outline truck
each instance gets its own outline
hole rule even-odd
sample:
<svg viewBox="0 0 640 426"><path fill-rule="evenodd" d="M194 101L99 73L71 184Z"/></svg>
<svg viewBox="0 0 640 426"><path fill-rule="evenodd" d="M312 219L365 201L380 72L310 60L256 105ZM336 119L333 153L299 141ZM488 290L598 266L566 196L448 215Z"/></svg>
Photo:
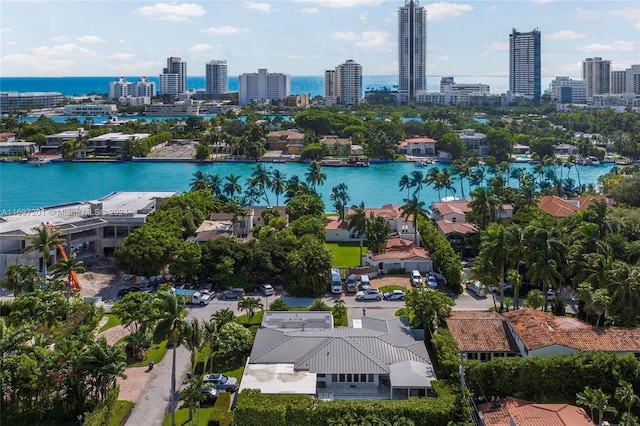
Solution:
<svg viewBox="0 0 640 426"><path fill-rule="evenodd" d="M198 304L202 306L208 305L211 299L211 295L207 293L196 291L198 290L186 289L174 289L174 294L181 296L185 296L187 299L187 303L192 304Z"/></svg>

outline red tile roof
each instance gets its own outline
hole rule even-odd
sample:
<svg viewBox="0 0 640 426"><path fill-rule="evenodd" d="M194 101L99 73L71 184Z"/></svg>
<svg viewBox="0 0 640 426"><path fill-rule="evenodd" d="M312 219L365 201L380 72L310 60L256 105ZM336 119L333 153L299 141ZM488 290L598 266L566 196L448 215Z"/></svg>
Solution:
<svg viewBox="0 0 640 426"><path fill-rule="evenodd" d="M448 235L453 233L464 234L462 235L475 234L479 232L476 226L470 223L462 222L453 222L443 219L436 222L437 226L443 234Z"/></svg>
<svg viewBox="0 0 640 426"><path fill-rule="evenodd" d="M510 426L511 418L516 426L538 426L542 425L553 426L593 426L593 423L585 411L581 408L566 404L538 404L511 397L498 401L490 402L478 405L478 409L483 413L483 421L486 426Z"/></svg>
<svg viewBox="0 0 640 426"><path fill-rule="evenodd" d="M327 225L326 223L325 229L328 230L337 230L339 229L344 230L348 230L348 223L347 221L336 218L328 218Z"/></svg>
<svg viewBox="0 0 640 426"><path fill-rule="evenodd" d="M414 258L420 258L430 260L431 258L429 252L425 249L421 247L415 247L413 242L399 237L392 237L387 243L386 248L384 253L373 255L371 260L378 261L392 259L399 259L404 260Z"/></svg>
<svg viewBox="0 0 640 426"><path fill-rule="evenodd" d="M520 338L528 350L554 345L561 345L583 351L640 352L640 328L609 327L597 328L575 318L555 316L542 311L525 308L503 314L505 318Z"/></svg>
<svg viewBox="0 0 640 426"><path fill-rule="evenodd" d="M388 220L394 220L399 217L402 213L400 209L400 205L392 204L387 204L377 208L365 208L365 210L367 217L372 213L377 217L383 217ZM352 215L356 212L352 209L348 209L348 215Z"/></svg>
<svg viewBox="0 0 640 426"><path fill-rule="evenodd" d="M438 210L441 215L445 215L455 213L460 214L464 214L473 210L469 206L469 200L454 200L456 201L442 202L435 202L432 204L432 208Z"/></svg>
<svg viewBox="0 0 640 426"><path fill-rule="evenodd" d="M504 318L499 314L495 312L485 311L453 311L450 317L446 320L449 329L460 348L461 352L499 352L518 353L518 350L506 326Z"/></svg>
<svg viewBox="0 0 640 426"><path fill-rule="evenodd" d="M561 218L571 216L580 210L584 210L596 201L602 200L606 202L608 206L611 205L611 200L605 195L595 195L593 196L582 196L578 198L570 199L564 199L557 196L542 196L538 202L538 207L550 215Z"/></svg>

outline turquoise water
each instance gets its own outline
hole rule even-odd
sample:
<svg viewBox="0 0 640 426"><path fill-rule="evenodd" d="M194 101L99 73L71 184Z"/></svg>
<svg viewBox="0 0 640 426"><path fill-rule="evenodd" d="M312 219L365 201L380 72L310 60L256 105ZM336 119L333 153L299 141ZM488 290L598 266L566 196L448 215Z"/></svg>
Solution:
<svg viewBox="0 0 640 426"><path fill-rule="evenodd" d="M16 209L38 208L72 202L96 199L115 191L174 191L181 192L189 190L191 180L196 171L218 174L223 178L231 173L242 176L243 185L251 173L256 163L216 163L210 164L163 162L77 163L48 163L39 167L23 163L0 162L0 214ZM431 165L418 169L411 163L372 164L369 168L323 167L328 179L319 189L327 210L331 210L330 194L333 186L346 182L352 205L364 202L366 206L374 207L389 203L402 204L408 192L399 190L398 185L401 176L419 170L426 174L430 168L443 165ZM614 165L610 163L597 166L579 166L581 183L596 183L599 176L608 172ZM297 174L302 181L308 165L297 163L268 163L267 168L281 170L288 178ZM425 185L419 197L428 204L438 199L438 193ZM515 166L529 171L533 166L525 164ZM456 196L460 197L460 183L456 182ZM577 176L573 168L570 176L577 181ZM470 192L465 179L465 196ZM271 195L269 200L275 205L275 196Z"/></svg>

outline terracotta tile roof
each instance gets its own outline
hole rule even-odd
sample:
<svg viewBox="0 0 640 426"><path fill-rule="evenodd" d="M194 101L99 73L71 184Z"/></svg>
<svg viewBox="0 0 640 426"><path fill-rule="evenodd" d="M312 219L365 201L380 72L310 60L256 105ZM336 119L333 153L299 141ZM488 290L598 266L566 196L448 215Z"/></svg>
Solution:
<svg viewBox="0 0 640 426"><path fill-rule="evenodd" d="M483 413L483 421L486 426L509 426L512 424L519 426L538 426L542 425L553 426L593 426L593 423L585 411L581 408L572 405L564 404L538 404L511 397L498 401L490 402L478 405L478 409ZM513 423L509 422L513 419Z"/></svg>
<svg viewBox="0 0 640 426"><path fill-rule="evenodd" d="M561 345L583 351L640 352L640 328L607 327L597 328L575 318L555 316L542 311L525 308L507 313L503 315L529 350L554 345Z"/></svg>
<svg viewBox="0 0 640 426"><path fill-rule="evenodd" d="M454 200L456 201L442 202L435 202L432 204L432 208L438 210L441 215L445 215L455 213L460 214L464 214L473 210L469 206L469 200Z"/></svg>
<svg viewBox="0 0 640 426"><path fill-rule="evenodd" d="M413 143L436 143L437 141L431 138L425 137L420 137L418 138L408 138L404 140L404 142Z"/></svg>
<svg viewBox="0 0 640 426"><path fill-rule="evenodd" d="M499 314L495 312L483 311L453 311L450 317L446 320L449 329L460 348L461 352L503 352L518 353L518 350L506 326L504 318Z"/></svg>
<svg viewBox="0 0 640 426"><path fill-rule="evenodd" d="M328 218L327 225L326 223L325 229L328 230L336 230L340 229L344 230L348 230L348 222L344 220L342 220L335 218Z"/></svg>
<svg viewBox="0 0 640 426"><path fill-rule="evenodd" d="M429 260L431 259L429 252L425 249L421 247L416 247L413 245L413 241L406 240L399 237L392 237L388 242L384 253L373 255L371 260L378 261L392 259L400 259L402 260L414 258L419 258Z"/></svg>
<svg viewBox="0 0 640 426"><path fill-rule="evenodd" d="M372 213L377 217L383 217L388 220L394 220L399 217L402 213L400 209L400 205L392 204L387 204L377 208L365 208L365 210L367 217ZM348 215L351 215L355 213L355 211L351 209L348 210Z"/></svg>
<svg viewBox="0 0 640 426"><path fill-rule="evenodd" d="M570 199L564 199L557 196L542 196L538 202L538 207L550 215L557 217L562 218L574 215L577 211L586 209L595 201L604 200L608 206L612 205L611 199L604 195L596 195L594 196L582 196L578 198Z"/></svg>
<svg viewBox="0 0 640 426"><path fill-rule="evenodd" d="M443 219L436 222L437 226L443 234L448 235L453 233L464 234L462 235L475 234L479 232L476 226L470 223L462 222L464 223L457 222L453 222Z"/></svg>

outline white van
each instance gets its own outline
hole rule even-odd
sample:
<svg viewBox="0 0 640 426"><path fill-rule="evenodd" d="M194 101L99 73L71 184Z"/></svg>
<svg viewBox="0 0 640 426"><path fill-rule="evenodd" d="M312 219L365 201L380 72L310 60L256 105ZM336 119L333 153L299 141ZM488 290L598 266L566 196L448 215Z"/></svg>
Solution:
<svg viewBox="0 0 640 426"><path fill-rule="evenodd" d="M371 288L369 276L365 274L366 275L361 275L360 280L360 286L362 291L364 291Z"/></svg>
<svg viewBox="0 0 640 426"><path fill-rule="evenodd" d="M342 282L340 273L339 269L335 268L331 268L331 283L330 287L331 293L335 294L339 294L342 293Z"/></svg>

